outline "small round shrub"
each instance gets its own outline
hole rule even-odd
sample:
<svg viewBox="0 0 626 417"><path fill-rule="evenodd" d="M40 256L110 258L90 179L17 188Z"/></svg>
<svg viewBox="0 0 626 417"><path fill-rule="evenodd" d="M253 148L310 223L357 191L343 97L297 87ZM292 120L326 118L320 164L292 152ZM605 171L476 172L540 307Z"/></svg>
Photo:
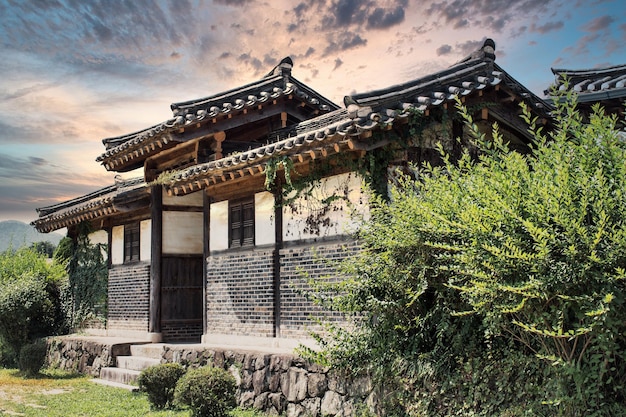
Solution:
<svg viewBox="0 0 626 417"><path fill-rule="evenodd" d="M180 405L188 406L191 410L193 417L223 417L236 407L236 383L234 377L226 371L222 369L210 366L207 366L191 370L180 379L176 387L175 396L175 402Z"/></svg>
<svg viewBox="0 0 626 417"><path fill-rule="evenodd" d="M18 363L19 369L27 375L32 376L37 375L45 362L47 350L47 346L44 340L38 340L36 342L24 345L20 350L19 354Z"/></svg>
<svg viewBox="0 0 626 417"><path fill-rule="evenodd" d="M185 370L183 366L177 363L166 363L149 367L141 372L138 381L140 390L147 393L149 402L153 408L160 409L173 407L174 393L178 380L185 374Z"/></svg>

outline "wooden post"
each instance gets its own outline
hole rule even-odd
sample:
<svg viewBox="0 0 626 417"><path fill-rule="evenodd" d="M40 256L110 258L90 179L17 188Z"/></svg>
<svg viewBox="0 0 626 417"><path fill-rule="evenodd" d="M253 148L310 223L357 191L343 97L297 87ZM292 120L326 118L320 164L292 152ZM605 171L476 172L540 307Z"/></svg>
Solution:
<svg viewBox="0 0 626 417"><path fill-rule="evenodd" d="M162 249L162 222L163 218L162 185L153 185L151 191L151 236L152 240L151 253L150 292L149 317L149 331L152 335L153 341L160 341L161 333L161 271Z"/></svg>
<svg viewBox="0 0 626 417"><path fill-rule="evenodd" d="M277 181L274 191L274 210L275 232L275 247L273 257L273 283L274 305L274 338L280 338L281 334L281 291L280 287L281 283L280 262L280 253L283 246L283 212L282 185L280 181Z"/></svg>
<svg viewBox="0 0 626 417"><path fill-rule="evenodd" d="M205 190L203 192L203 269L203 294L202 299L203 311L202 315L203 319L203 337L206 333L208 324L207 299L207 293L208 259L210 255L210 216L211 198Z"/></svg>

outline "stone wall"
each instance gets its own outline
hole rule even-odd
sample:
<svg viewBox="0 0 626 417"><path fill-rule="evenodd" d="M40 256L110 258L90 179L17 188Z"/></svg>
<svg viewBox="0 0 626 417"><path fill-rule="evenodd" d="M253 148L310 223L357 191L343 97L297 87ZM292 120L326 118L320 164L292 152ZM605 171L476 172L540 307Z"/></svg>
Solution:
<svg viewBox="0 0 626 417"><path fill-rule="evenodd" d="M228 370L235 376L238 384L238 405L244 408L255 408L271 415L284 415L288 417L313 416L351 416L364 407L373 409L379 399L368 378L348 378L340 373L307 361L293 354L264 353L230 349L205 348L200 345L164 345L161 362L177 362L190 367L204 366L208 364Z"/></svg>
<svg viewBox="0 0 626 417"><path fill-rule="evenodd" d="M365 407L373 409L379 398L368 378L349 378L340 373L310 362L290 353L268 353L235 349L209 347L198 345L159 344L161 363L176 362L191 368L207 365L215 366L229 371L235 377L238 387L237 393L238 405L244 408L254 408L269 414L289 417L312 416L352 416ZM97 338L66 336L48 339L48 363L64 370L99 376L101 367L114 366L116 356L130 355L130 343L116 342L114 338Z"/></svg>
<svg viewBox="0 0 626 417"><path fill-rule="evenodd" d="M131 264L117 265L109 269L108 290L108 306L107 329L148 332L148 326L149 314L150 262L140 262Z"/></svg>
<svg viewBox="0 0 626 417"><path fill-rule="evenodd" d="M114 366L116 356L130 355L130 343L122 343L116 342L114 338L109 338L109 341L104 341L96 338L72 336L59 336L47 338L48 351L47 356L47 365L52 367L57 368L70 372L76 372L93 376L99 377L101 368L110 366Z"/></svg>

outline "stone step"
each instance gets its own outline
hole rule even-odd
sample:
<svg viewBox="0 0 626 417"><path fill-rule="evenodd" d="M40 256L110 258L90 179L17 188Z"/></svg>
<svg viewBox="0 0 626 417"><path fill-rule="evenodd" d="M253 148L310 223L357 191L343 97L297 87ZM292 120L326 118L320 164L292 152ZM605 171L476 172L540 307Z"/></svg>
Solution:
<svg viewBox="0 0 626 417"><path fill-rule="evenodd" d="M139 387L135 385L130 385L112 381L106 380L99 378L95 378L90 380L91 382L96 383L102 385L118 388L127 390L133 392L137 392L139 389Z"/></svg>
<svg viewBox="0 0 626 417"><path fill-rule="evenodd" d="M133 356L118 356L116 359L116 365L118 368L132 370L141 371L151 366L157 365L161 363L160 359L156 359L147 357Z"/></svg>
<svg viewBox="0 0 626 417"><path fill-rule="evenodd" d="M161 359L164 348L164 344L156 343L151 344L131 345L130 347L131 355L134 356L155 359Z"/></svg>
<svg viewBox="0 0 626 417"><path fill-rule="evenodd" d="M100 379L119 383L124 384L131 384L135 382L139 376L141 372L136 370L124 369L113 367L103 367L100 372Z"/></svg>

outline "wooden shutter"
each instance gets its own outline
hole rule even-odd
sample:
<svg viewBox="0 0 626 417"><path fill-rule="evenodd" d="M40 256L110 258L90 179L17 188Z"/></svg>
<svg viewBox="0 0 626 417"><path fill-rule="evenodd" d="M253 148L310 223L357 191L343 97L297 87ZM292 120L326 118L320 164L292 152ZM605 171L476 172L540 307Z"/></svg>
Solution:
<svg viewBox="0 0 626 417"><path fill-rule="evenodd" d="M253 200L242 203L242 219L243 227L242 246L254 246L254 240L255 224L254 220L255 216L254 200Z"/></svg>
<svg viewBox="0 0 626 417"><path fill-rule="evenodd" d="M254 219L255 215L254 211L254 198L238 201L230 203L229 216L229 248L236 248L244 246L254 246L254 238L255 226Z"/></svg>

